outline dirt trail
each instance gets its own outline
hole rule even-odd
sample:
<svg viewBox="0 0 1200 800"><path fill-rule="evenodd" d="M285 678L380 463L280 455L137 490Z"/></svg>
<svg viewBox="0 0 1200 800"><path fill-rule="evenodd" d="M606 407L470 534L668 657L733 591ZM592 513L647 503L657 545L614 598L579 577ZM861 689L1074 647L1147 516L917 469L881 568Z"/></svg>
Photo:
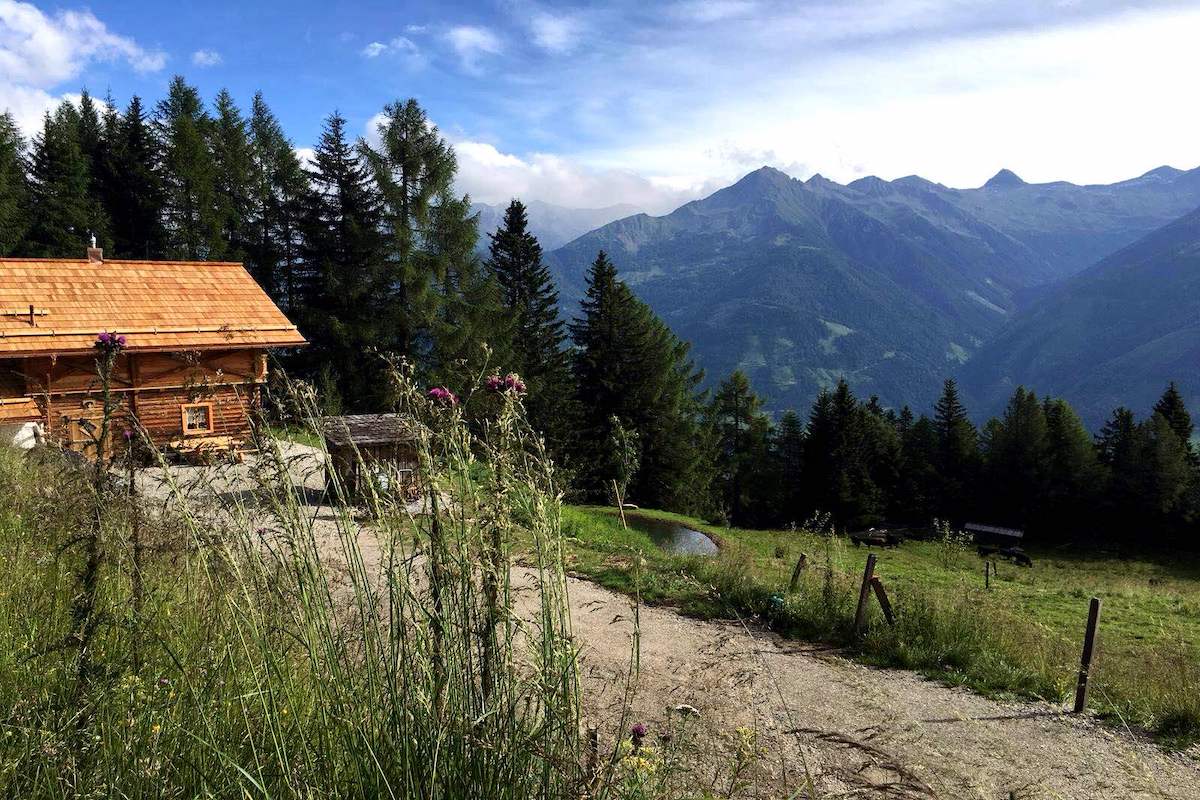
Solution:
<svg viewBox="0 0 1200 800"><path fill-rule="evenodd" d="M732 730L738 724L756 728L775 795L802 786L805 759L823 796L977 798L1004 800L1015 798L1200 798L1200 766L1186 756L1170 756L1152 744L1043 704L999 702L923 679L910 672L865 668L823 649L729 623L692 620L665 608L640 608L641 668L635 707L644 720L661 720L667 708L684 703L696 707L711 730ZM582 675L586 709L601 725L611 725L622 700L633 626L629 600L584 580L569 580L574 631L582 646Z"/></svg>

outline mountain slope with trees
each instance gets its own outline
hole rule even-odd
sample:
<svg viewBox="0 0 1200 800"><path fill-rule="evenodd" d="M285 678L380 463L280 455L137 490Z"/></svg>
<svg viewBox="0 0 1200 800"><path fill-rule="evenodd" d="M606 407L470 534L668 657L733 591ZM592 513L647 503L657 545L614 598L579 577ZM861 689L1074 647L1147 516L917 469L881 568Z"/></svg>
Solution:
<svg viewBox="0 0 1200 800"><path fill-rule="evenodd" d="M1090 427L1096 428L1114 406L1122 405L1148 412L1163 384L1172 379L1195 404L1200 392L1200 224L1200 209L1171 223L1063 283L1042 300L1020 313L962 369L963 383L983 413L994 412L1018 383L1070 399Z"/></svg>

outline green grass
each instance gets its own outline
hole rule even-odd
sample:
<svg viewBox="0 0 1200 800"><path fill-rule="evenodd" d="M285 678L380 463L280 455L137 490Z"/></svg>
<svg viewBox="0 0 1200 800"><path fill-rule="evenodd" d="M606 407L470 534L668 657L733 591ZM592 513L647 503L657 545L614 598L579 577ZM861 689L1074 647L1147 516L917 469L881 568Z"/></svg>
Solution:
<svg viewBox="0 0 1200 800"><path fill-rule="evenodd" d="M1200 558L1179 555L1131 560L1104 554L1032 548L1033 569L1000 562L990 591L984 591L983 562L972 549L949 548L933 541L912 541L893 549L876 549L876 573L885 584L900 619L896 628L887 628L872 596L869 633L861 642L849 633L867 549L855 547L845 539L801 531L759 531L715 527L685 516L656 511L636 512L709 533L722 547L718 558L677 557L663 552L644 532L623 530L613 508L571 507L563 511L570 569L617 591L631 592L635 582L634 559L642 558L638 587L643 600L675 605L684 613L704 617L755 615L783 633L847 645L849 653L874 664L904 667L985 692L1067 702L1073 690L1090 596L1103 599L1097 660L1093 672L1091 707L1111 721L1149 728L1171 745L1185 745L1200 738ZM798 592L789 595L786 587L801 552L809 561Z"/></svg>
<svg viewBox="0 0 1200 800"><path fill-rule="evenodd" d="M273 425L268 430L269 437L281 441L287 441L319 449L323 447L322 438L307 426L292 424L290 425Z"/></svg>

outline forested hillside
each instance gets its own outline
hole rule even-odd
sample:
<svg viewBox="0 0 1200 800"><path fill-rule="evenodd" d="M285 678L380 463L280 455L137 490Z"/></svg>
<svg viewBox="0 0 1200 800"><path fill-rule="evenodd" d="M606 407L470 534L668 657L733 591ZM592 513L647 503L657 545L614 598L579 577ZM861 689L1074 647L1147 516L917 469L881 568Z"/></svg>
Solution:
<svg viewBox="0 0 1200 800"><path fill-rule="evenodd" d="M1150 407L1163 376L1171 376L1195 405L1200 393L1200 213L1196 211L1166 226L1060 285L1041 301L1022 311L963 368L964 385L985 412L997 409L1016 384L1033 385L1071 399L1090 427L1097 428L1114 406L1125 405L1138 410Z"/></svg>

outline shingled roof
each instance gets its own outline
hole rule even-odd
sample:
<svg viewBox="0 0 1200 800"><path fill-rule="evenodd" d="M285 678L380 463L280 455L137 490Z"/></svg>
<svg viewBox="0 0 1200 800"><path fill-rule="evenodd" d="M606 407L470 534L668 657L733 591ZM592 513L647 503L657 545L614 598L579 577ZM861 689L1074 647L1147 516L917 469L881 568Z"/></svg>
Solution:
<svg viewBox="0 0 1200 800"><path fill-rule="evenodd" d="M416 436L412 421L403 415L387 413L331 416L322 418L322 429L328 444L333 447L368 446L415 442Z"/></svg>
<svg viewBox="0 0 1200 800"><path fill-rule="evenodd" d="M128 350L159 351L304 345L306 341L239 262L28 259L0 259L0 357L89 352L99 331L111 331L125 335Z"/></svg>

